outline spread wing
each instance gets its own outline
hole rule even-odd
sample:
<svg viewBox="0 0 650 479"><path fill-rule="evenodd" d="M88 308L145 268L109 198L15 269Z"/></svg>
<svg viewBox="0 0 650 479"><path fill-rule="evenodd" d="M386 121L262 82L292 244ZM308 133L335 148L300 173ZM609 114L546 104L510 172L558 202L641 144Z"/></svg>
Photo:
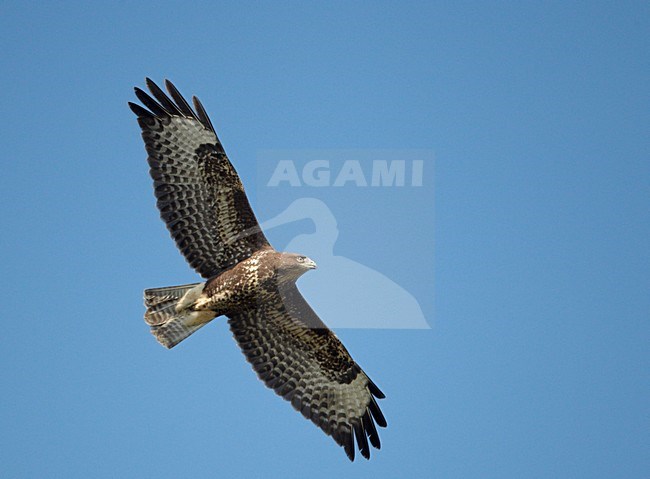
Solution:
<svg viewBox="0 0 650 479"><path fill-rule="evenodd" d="M302 296L294 284L273 295L273 299L257 305L246 311L229 315L230 327L241 349L260 379L327 434L343 447L350 460L355 460L354 436L361 454L366 458L370 457L369 443L376 448L380 449L380 441L375 424L382 427L386 427L386 421L374 398L385 398L383 394L354 361L338 338L321 321Z"/></svg>
<svg viewBox="0 0 650 479"><path fill-rule="evenodd" d="M151 80L146 79L147 86L154 98L136 87L136 95L145 107L129 102L130 109L137 115L148 156L151 177L154 181L154 190L161 216L177 246L190 265L205 278L213 277L229 267L251 256L256 250L270 245L259 226L245 194L241 181L229 160L203 107L197 98L193 96L193 110L170 81L164 82L171 99Z"/></svg>

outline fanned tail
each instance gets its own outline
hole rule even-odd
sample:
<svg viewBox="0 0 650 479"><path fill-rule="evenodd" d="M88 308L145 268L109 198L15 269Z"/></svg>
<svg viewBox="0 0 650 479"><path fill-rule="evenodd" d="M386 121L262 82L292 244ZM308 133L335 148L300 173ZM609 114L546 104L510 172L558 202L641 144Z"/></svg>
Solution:
<svg viewBox="0 0 650 479"><path fill-rule="evenodd" d="M201 294L205 283L195 283L186 285L149 289L144 291L144 303L147 308L144 318L151 328L152 333L163 346L171 348L192 334L215 317L214 313L210 311L196 311L190 308Z"/></svg>

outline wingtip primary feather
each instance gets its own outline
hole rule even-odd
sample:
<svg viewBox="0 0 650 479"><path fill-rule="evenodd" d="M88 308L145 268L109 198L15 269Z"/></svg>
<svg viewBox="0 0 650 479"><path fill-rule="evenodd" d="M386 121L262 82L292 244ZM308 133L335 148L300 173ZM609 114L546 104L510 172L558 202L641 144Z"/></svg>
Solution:
<svg viewBox="0 0 650 479"><path fill-rule="evenodd" d="M368 435L368 438L373 447L377 449L381 449L381 444L380 439L373 420L370 412L367 408L366 411L363 415L362 418L363 425Z"/></svg>
<svg viewBox="0 0 650 479"><path fill-rule="evenodd" d="M147 87L153 96L160 104L160 105L172 115L183 116L183 114L179 108L165 93L156 83L147 77L146 82Z"/></svg>
<svg viewBox="0 0 650 479"><path fill-rule="evenodd" d="M379 399L384 399L385 395L373 381L368 378L368 388L372 395Z"/></svg>
<svg viewBox="0 0 650 479"><path fill-rule="evenodd" d="M144 108L139 105L129 103L130 108L139 117L163 117L178 116L192 118L198 121L207 129L216 134L214 127L204 107L196 96L192 97L193 108L169 79L164 79L164 85L168 93L165 93L150 77L145 77L145 84L150 94L137 87L134 88L136 96L146 108Z"/></svg>
<svg viewBox="0 0 650 479"><path fill-rule="evenodd" d="M185 116L196 119L196 120L200 121L196 114L188 103L179 91L171 81L165 78L164 83L167 91L173 100Z"/></svg>
<svg viewBox="0 0 650 479"><path fill-rule="evenodd" d="M137 104L128 101L128 105L132 112L139 118L152 118L155 116L150 111Z"/></svg>
<svg viewBox="0 0 650 479"><path fill-rule="evenodd" d="M199 99L193 95L192 100L200 121L204 124L204 126L216 134L215 130L209 117L207 113Z"/></svg>
<svg viewBox="0 0 650 479"><path fill-rule="evenodd" d="M354 433L359 450L362 456L366 459L370 460L370 450L366 433L360 420L355 420L353 424Z"/></svg>
<svg viewBox="0 0 650 479"><path fill-rule="evenodd" d="M155 116L162 117L166 117L170 116L170 112L152 98L145 92L141 89L137 87L134 88L136 97L141 101L143 105L151 111Z"/></svg>
<svg viewBox="0 0 650 479"><path fill-rule="evenodd" d="M371 395L370 400L370 404L369 402L368 407L377 425L381 427L387 427L387 423L385 418L374 398Z"/></svg>
<svg viewBox="0 0 650 479"><path fill-rule="evenodd" d="M342 445L349 460L353 462L355 458L355 449L353 436L353 432L350 430L341 431L344 437L342 439Z"/></svg>

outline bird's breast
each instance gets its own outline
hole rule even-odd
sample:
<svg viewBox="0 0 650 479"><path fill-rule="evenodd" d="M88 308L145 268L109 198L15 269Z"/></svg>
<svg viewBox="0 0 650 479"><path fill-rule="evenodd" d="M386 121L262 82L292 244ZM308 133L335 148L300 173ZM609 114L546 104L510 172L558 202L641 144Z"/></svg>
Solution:
<svg viewBox="0 0 650 479"><path fill-rule="evenodd" d="M274 278L273 271L253 262L242 262L233 268L208 281L201 297L196 303L196 308L204 310L208 309L225 315L230 311L239 311L255 306L264 301L269 294Z"/></svg>

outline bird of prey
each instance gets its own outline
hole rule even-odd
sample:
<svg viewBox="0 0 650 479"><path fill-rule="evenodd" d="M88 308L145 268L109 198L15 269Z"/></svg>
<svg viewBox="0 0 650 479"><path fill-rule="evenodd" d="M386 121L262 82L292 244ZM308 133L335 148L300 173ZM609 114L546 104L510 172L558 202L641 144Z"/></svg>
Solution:
<svg viewBox="0 0 650 479"><path fill-rule="evenodd" d="M157 341L170 349L218 316L225 316L236 341L259 378L341 446L350 460L355 460L355 441L362 456L369 460L371 445L379 450L380 441L376 426L386 427L386 421L375 400L386 397L352 358L338 338L318 317L296 287L296 280L307 271L316 268L314 261L304 255L275 251L262 232L249 203L238 175L228 158L211 122L199 100L193 96L193 109L169 80L164 81L168 94L149 79L145 79L150 95L136 87L134 92L142 105L128 102L141 128L160 216L187 262L206 280L198 283L144 290L145 319Z"/></svg>

